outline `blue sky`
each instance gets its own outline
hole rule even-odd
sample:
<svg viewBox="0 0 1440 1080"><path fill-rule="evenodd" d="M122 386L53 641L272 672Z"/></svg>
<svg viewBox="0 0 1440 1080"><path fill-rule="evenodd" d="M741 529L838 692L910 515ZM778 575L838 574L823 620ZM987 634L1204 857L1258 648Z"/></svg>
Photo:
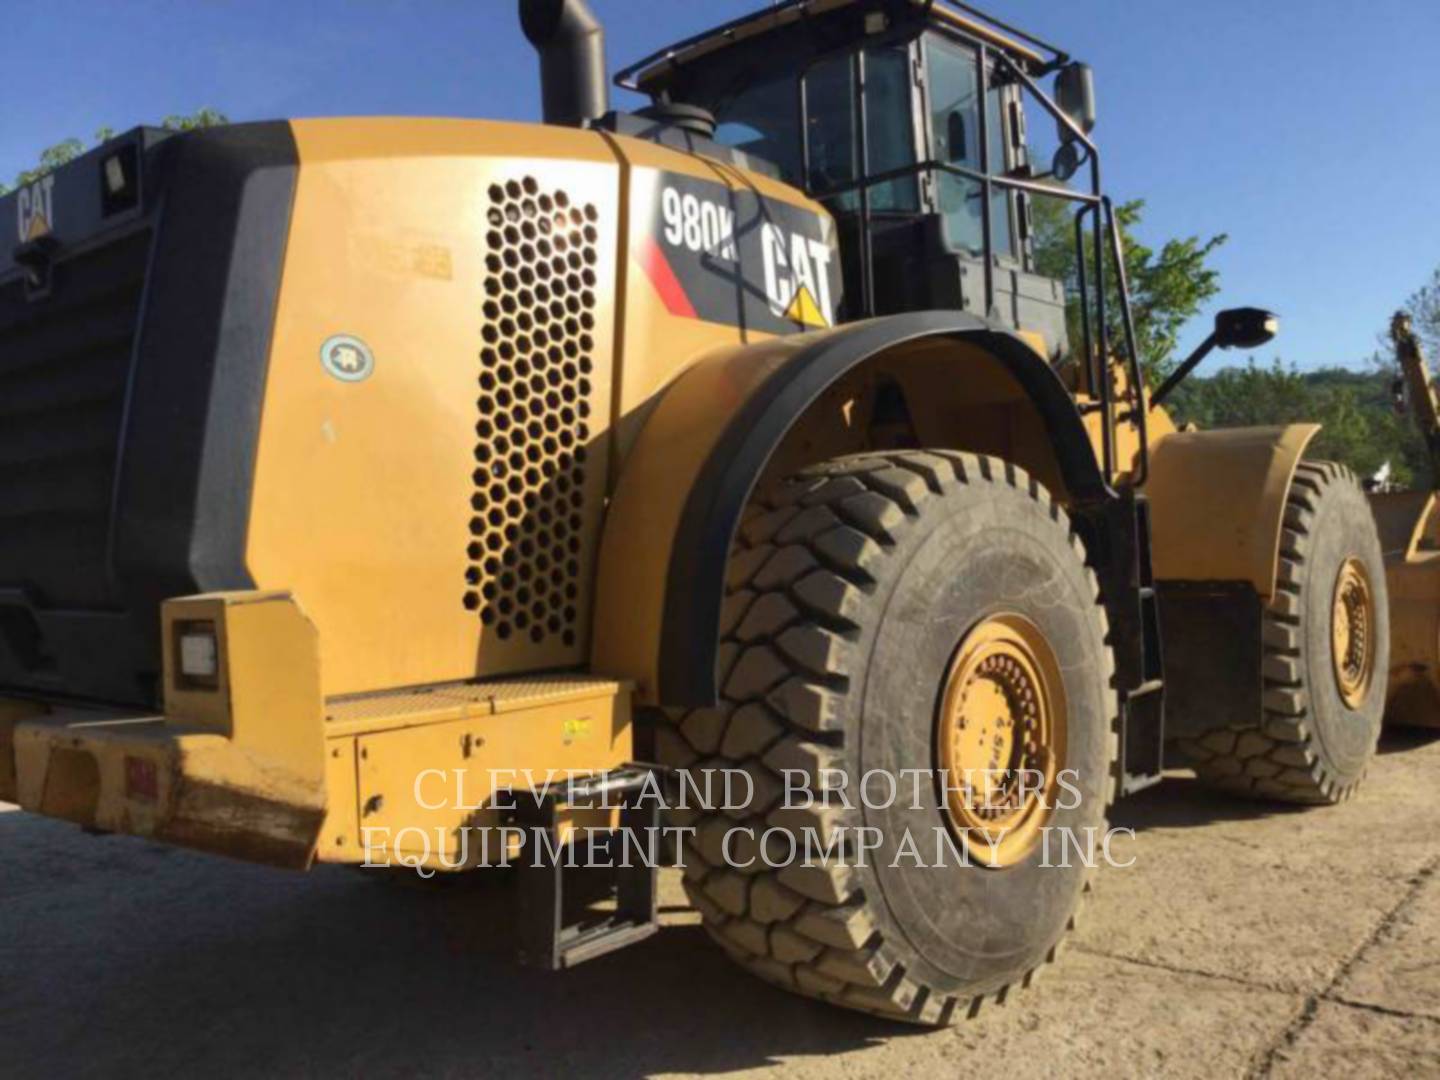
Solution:
<svg viewBox="0 0 1440 1080"><path fill-rule="evenodd" d="M993 0L994 12L1053 41L1096 67L1100 142L1110 194L1148 200L1144 239L1225 232L1231 237L1216 259L1225 287L1218 306L1262 304L1282 313L1282 335L1266 352L1306 367L1363 362L1395 307L1440 264L1440 85L1434 69L1440 7L1430 0L1092 0ZM6 3L7 96L0 118L0 177L13 176L50 143L211 105L238 119L354 114L445 115L530 119L538 117L537 64L520 34L512 0L49 0L45 3ZM674 39L763 5L763 0L592 0L607 26L612 67ZM1185 337L1189 345L1209 330L1203 316Z"/></svg>

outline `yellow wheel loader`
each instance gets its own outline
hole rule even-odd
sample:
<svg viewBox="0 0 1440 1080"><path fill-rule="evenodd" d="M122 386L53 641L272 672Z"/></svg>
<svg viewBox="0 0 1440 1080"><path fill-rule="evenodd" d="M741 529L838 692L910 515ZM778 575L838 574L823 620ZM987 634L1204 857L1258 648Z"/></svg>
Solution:
<svg viewBox="0 0 1440 1080"><path fill-rule="evenodd" d="M1101 185L1091 71L1054 47L957 2L789 0L669 47L617 76L651 103L631 113L608 108L600 25L578 0L522 0L520 18L541 59L545 125L455 120L337 119L245 124L184 134L137 128L0 202L0 796L38 814L284 867L399 863L427 873L512 864L523 954L548 969L573 965L654 931L656 856L603 865L613 903L576 916L566 866L577 848L660 832L711 935L746 968L784 988L915 1023L945 1023L1003 995L1054 956L1099 863L1111 801L1159 780L1167 741L1180 741L1208 779L1255 796L1330 803L1352 791L1374 746L1389 668L1386 578L1373 519L1348 472L1301 459L1314 427L1177 432L1140 377L1115 215ZM1063 199L1078 253L1070 281L1045 277L1036 259L1032 207ZM1275 332L1264 311L1226 312L1210 345L1254 347ZM1026 115L1057 130L1053 162L1030 161Z"/></svg>
<svg viewBox="0 0 1440 1080"><path fill-rule="evenodd" d="M1440 536L1435 511L1435 491L1375 492L1369 496L1383 542L1393 637L1386 722L1398 727L1440 728ZM1407 403L1428 449L1433 473L1440 474L1440 408L1423 351L1406 315L1399 312L1392 321L1391 333L1401 374L1400 401Z"/></svg>

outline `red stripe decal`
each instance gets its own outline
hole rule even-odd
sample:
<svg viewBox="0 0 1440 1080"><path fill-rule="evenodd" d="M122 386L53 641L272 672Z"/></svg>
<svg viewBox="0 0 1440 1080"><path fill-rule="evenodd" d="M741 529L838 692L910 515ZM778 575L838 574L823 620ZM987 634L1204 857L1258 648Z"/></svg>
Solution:
<svg viewBox="0 0 1440 1080"><path fill-rule="evenodd" d="M697 317L694 309L665 255L653 236L647 235L642 239L637 253L639 262L667 308L674 315L692 318Z"/></svg>

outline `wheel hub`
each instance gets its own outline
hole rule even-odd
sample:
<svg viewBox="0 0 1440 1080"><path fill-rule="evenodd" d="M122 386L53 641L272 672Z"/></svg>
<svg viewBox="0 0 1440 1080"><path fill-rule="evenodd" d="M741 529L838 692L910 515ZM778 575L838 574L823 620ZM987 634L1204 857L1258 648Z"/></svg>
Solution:
<svg viewBox="0 0 1440 1080"><path fill-rule="evenodd" d="M1342 565L1337 575L1332 604L1332 655L1337 688L1342 699L1349 708L1358 709L1367 695L1373 676L1374 662L1375 612L1373 593L1368 575L1361 561L1352 557Z"/></svg>
<svg viewBox="0 0 1440 1080"><path fill-rule="evenodd" d="M1058 664L1046 638L1036 625L1018 614L997 614L980 621L961 641L948 672L937 725L937 755L945 784L945 809L951 824L974 862L997 868L1016 864L1032 851L1051 816L1064 756L1066 705Z"/></svg>

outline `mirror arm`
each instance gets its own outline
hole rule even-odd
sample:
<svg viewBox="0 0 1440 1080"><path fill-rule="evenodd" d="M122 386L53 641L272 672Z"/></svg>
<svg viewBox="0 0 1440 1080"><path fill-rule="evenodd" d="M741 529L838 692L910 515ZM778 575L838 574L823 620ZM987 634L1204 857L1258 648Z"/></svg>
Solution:
<svg viewBox="0 0 1440 1080"><path fill-rule="evenodd" d="M1161 405L1170 394L1209 354L1216 346L1218 342L1217 334L1212 332L1162 384L1150 397L1150 403L1152 407Z"/></svg>

